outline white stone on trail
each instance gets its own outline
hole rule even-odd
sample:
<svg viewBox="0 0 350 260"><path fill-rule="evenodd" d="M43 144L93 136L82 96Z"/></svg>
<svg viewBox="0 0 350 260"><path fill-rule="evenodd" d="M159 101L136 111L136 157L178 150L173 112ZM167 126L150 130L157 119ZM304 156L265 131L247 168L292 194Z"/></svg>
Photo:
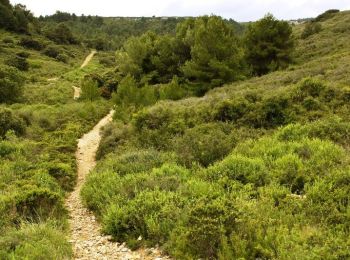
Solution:
<svg viewBox="0 0 350 260"><path fill-rule="evenodd" d="M170 259L167 257L162 257L159 250L153 249L149 253L148 249L144 249L133 252L126 247L125 243L121 244L111 241L112 236L105 236L101 234L101 228L94 215L84 207L80 197L80 192L87 176L96 164L95 157L98 146L101 139L100 132L101 128L111 122L114 111L112 110L109 114L100 121L90 132L86 134L79 140L76 154L78 175L77 184L74 190L69 196L66 201L66 206L69 211L69 220L71 237L69 241L72 245L74 253L74 259L86 260L99 259L131 259L141 259L152 260L156 259L160 260L165 259Z"/></svg>

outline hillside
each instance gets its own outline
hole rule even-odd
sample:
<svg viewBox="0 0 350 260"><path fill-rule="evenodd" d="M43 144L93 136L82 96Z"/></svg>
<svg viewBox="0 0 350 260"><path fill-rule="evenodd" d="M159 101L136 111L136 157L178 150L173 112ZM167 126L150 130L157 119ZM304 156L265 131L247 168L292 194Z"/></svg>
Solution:
<svg viewBox="0 0 350 260"><path fill-rule="evenodd" d="M301 24L291 25L268 14L258 21L243 25L216 15L181 18L138 17L134 18L83 16L60 12L51 16L35 18L23 5L13 6L6 0L0 2L0 101L0 259L99 259L103 258L154 259L350 259L349 207L350 195L350 106L350 11L329 10L313 19L305 19Z"/></svg>
<svg viewBox="0 0 350 260"><path fill-rule="evenodd" d="M349 26L350 12L341 12L319 22L322 30L302 40L301 35L307 24L293 26L293 35L297 39L294 63L284 70L215 88L200 98L189 98L177 101L161 101L134 114L128 123L121 123L117 114L115 123L105 129L103 141L98 154L100 161L82 191L83 198L103 223L105 232L112 235L119 241L126 241L133 247L161 244L166 252L179 259L239 259L345 259L349 257L349 154L348 149L350 142L349 104L350 66Z"/></svg>
<svg viewBox="0 0 350 260"><path fill-rule="evenodd" d="M29 35L0 30L0 86L1 95L0 116L0 259L66 259L72 257L72 249L68 241L67 211L64 204L65 195L72 190L76 182L76 171L75 152L78 138L93 127L96 122L108 112L110 106L106 100L97 99L92 102L82 99L75 101L73 97L73 85L80 86L84 76L106 68L98 62L99 55L84 69L79 68L90 51L82 46L74 45L59 45L38 34ZM50 56L49 49L59 52L65 59L58 59ZM34 45L24 44L25 39L30 39ZM35 44L40 43L39 49ZM7 91L6 86L11 88Z"/></svg>

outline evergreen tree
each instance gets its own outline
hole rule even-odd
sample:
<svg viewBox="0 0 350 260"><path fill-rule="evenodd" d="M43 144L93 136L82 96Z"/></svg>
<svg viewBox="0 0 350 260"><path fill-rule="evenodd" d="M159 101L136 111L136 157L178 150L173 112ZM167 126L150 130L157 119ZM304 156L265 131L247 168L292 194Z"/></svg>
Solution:
<svg viewBox="0 0 350 260"><path fill-rule="evenodd" d="M250 25L247 30L245 37L246 53L246 57L247 61L251 67L254 75L262 75L275 70L286 67L291 61L291 55L293 50L294 44L292 36L292 29L288 22L276 20L270 13L260 20Z"/></svg>
<svg viewBox="0 0 350 260"><path fill-rule="evenodd" d="M187 80L193 84L197 93L201 94L205 93L208 89L239 79L241 76L241 63L242 55L238 45L238 41L231 26L228 25L221 17L215 16L205 16L196 19L193 24L188 24L186 31L181 33L184 35L183 42L186 44L191 46L191 60L186 62L182 69L183 73Z"/></svg>

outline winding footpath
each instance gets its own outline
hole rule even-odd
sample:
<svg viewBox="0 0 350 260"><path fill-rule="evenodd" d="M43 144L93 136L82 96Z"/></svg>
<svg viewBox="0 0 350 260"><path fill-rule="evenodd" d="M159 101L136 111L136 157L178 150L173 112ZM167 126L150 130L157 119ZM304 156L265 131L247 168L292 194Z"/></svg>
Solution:
<svg viewBox="0 0 350 260"><path fill-rule="evenodd" d="M166 257L161 257L161 252L154 248L132 251L126 247L124 243L122 244L111 241L111 237L101 234L101 227L95 218L92 212L85 208L80 197L80 191L85 182L87 176L91 170L95 167L96 163L95 157L101 138L100 130L111 121L114 113L112 109L109 114L102 119L93 129L78 140L78 147L76 152L77 168L77 184L74 190L67 198L65 204L69 212L69 221L71 236L70 243L72 244L74 255L74 259L84 260L97 259L106 259L104 260L115 259L127 260L138 259L156 260L169 259Z"/></svg>
<svg viewBox="0 0 350 260"><path fill-rule="evenodd" d="M96 50L92 50L91 52L86 58L82 64L80 68L83 68L89 64L89 63L97 52Z"/></svg>

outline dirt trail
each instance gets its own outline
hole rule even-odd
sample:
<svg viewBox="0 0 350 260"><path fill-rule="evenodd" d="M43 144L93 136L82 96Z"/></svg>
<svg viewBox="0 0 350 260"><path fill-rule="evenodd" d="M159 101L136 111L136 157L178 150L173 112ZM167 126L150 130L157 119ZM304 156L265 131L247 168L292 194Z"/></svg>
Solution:
<svg viewBox="0 0 350 260"><path fill-rule="evenodd" d="M97 50L93 50L86 58L80 68L83 68L88 65L91 60L97 52L95 51Z"/></svg>
<svg viewBox="0 0 350 260"><path fill-rule="evenodd" d="M90 132L86 134L79 140L76 154L78 174L77 184L74 190L69 196L66 201L66 206L69 211L69 221L71 232L71 242L73 247L74 255L74 259L88 260L89 259L121 259L125 260L130 259L167 259L167 257L162 258L159 250L153 248L149 249L136 251L132 252L123 244L110 241L110 237L101 234L101 228L99 224L92 213L84 207L80 197L80 192L88 174L94 168L96 163L95 158L99 143L101 139L100 132L101 128L111 121L114 111L112 110L109 114L102 119Z"/></svg>
<svg viewBox="0 0 350 260"><path fill-rule="evenodd" d="M89 64L89 63L97 52L98 51L93 50L85 59L83 63L80 68L83 68ZM72 86L73 90L74 88L74 92L73 96L74 100L80 99L79 98L81 95L81 89L80 87Z"/></svg>

